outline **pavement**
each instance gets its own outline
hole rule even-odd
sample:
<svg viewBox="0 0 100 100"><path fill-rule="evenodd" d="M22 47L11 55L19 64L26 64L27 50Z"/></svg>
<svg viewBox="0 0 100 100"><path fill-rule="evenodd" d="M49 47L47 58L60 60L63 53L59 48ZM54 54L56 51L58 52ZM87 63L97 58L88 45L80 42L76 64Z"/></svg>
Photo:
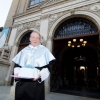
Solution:
<svg viewBox="0 0 100 100"><path fill-rule="evenodd" d="M65 94L57 93L49 92L51 93L47 93L45 96L45 100L100 100L100 99L97 99L85 97L72 95ZM11 86L0 86L0 100L14 100L14 96L11 96L10 93Z"/></svg>

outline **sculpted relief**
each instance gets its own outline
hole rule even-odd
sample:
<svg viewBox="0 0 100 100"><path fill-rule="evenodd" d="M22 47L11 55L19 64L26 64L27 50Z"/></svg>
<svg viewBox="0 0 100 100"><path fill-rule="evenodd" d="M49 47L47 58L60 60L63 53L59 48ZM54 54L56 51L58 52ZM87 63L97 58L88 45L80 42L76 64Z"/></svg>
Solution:
<svg viewBox="0 0 100 100"><path fill-rule="evenodd" d="M17 27L17 30L18 34L24 30L25 29L34 28L38 30L40 30L40 21L38 20L39 21L34 21L21 24L13 25L13 27Z"/></svg>
<svg viewBox="0 0 100 100"><path fill-rule="evenodd" d="M64 15L70 13L72 15L76 14L75 13L75 11L87 11L92 12L99 16L100 16L100 3L97 3L89 5L81 7L80 7L73 9L68 10L66 11L62 11L62 12L50 15L49 20L49 31L50 29L55 22L57 20Z"/></svg>

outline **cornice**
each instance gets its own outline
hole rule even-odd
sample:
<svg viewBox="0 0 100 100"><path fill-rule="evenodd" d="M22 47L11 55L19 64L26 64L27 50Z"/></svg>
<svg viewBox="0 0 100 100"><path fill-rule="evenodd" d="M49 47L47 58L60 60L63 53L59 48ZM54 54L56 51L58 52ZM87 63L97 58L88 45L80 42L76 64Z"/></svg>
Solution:
<svg viewBox="0 0 100 100"><path fill-rule="evenodd" d="M41 6L41 8L47 7L61 2L66 0L46 0Z"/></svg>
<svg viewBox="0 0 100 100"><path fill-rule="evenodd" d="M14 19L18 18L29 15L29 14L38 13L36 12L41 12L41 11L40 7L36 8L38 7L34 8L36 7L32 8L28 8L26 11L26 12L13 16Z"/></svg>

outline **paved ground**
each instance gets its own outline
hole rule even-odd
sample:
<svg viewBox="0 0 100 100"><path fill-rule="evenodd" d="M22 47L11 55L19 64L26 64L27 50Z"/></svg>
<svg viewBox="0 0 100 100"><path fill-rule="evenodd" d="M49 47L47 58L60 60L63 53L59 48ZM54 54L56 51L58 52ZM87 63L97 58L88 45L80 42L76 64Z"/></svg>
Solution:
<svg viewBox="0 0 100 100"><path fill-rule="evenodd" d="M46 100L100 100L100 99L87 98L87 97L76 96L64 94L54 93L50 93L46 94ZM9 94L10 92L10 90L11 86L0 86L0 100L14 100L14 97Z"/></svg>

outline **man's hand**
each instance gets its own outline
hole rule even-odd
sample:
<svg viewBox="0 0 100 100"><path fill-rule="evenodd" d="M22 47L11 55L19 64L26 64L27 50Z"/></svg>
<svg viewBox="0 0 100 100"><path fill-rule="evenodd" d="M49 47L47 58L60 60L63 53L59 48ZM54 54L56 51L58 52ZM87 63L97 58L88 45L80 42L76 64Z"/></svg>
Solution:
<svg viewBox="0 0 100 100"><path fill-rule="evenodd" d="M20 78L16 78L18 77L18 73L17 72L14 76L16 77L14 78L18 80Z"/></svg>
<svg viewBox="0 0 100 100"><path fill-rule="evenodd" d="M34 78L33 81L39 80L38 79L42 76L38 75L38 78Z"/></svg>

